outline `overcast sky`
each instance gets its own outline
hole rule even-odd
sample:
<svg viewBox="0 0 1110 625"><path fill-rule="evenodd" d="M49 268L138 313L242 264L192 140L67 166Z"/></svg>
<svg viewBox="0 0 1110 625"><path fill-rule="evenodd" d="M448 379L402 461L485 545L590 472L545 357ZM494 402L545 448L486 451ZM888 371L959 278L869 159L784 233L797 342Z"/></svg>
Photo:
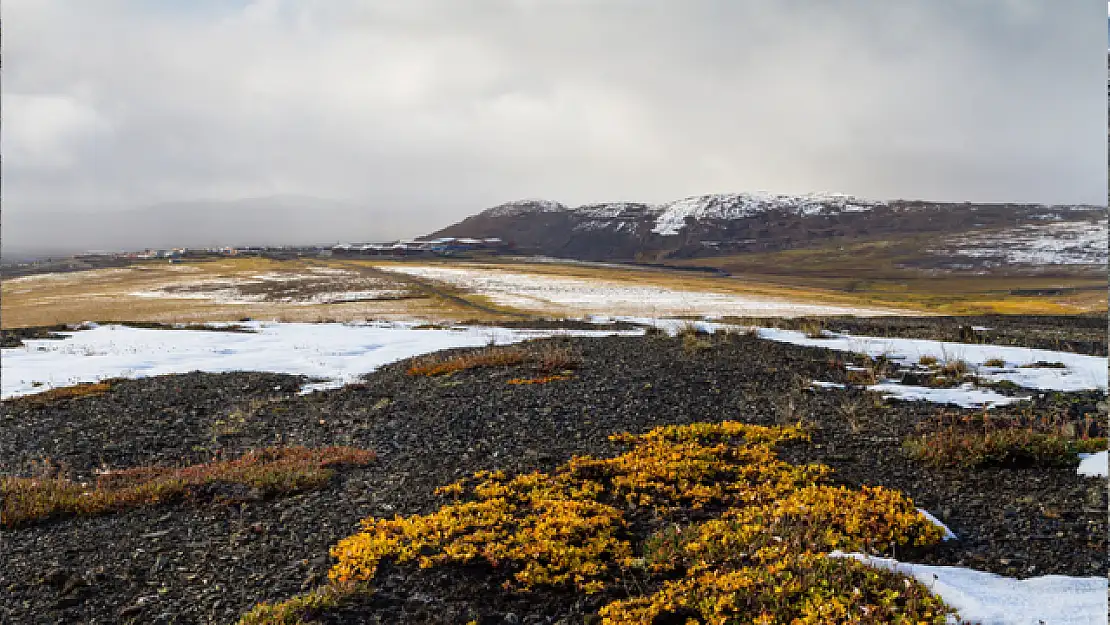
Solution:
<svg viewBox="0 0 1110 625"><path fill-rule="evenodd" d="M5 213L120 209L171 201L294 194L347 200L424 219L450 221L505 200L539 196L573 204L610 200L665 201L695 194L732 191L843 192L876 199L913 198L944 200L1106 203L1106 37L1099 5L1089 0L528 0L7 0L3 1L2 194Z"/></svg>

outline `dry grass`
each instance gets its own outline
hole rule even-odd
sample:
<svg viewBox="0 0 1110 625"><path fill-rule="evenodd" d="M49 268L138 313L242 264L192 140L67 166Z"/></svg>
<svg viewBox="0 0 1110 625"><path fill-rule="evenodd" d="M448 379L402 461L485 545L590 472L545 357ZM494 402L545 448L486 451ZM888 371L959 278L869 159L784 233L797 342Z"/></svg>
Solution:
<svg viewBox="0 0 1110 625"><path fill-rule="evenodd" d="M690 322L686 322L676 331L676 337L680 339L684 352L688 354L693 354L707 350L713 346L712 340L712 334L700 328L696 323Z"/></svg>
<svg viewBox="0 0 1110 625"><path fill-rule="evenodd" d="M507 381L508 384L515 385L522 385L545 384L556 381L561 381L571 379L569 375L556 374L531 378L514 378Z"/></svg>
<svg viewBox="0 0 1110 625"><path fill-rule="evenodd" d="M913 457L931 466L960 468L994 466L1031 467L1070 466L1078 462L1077 453L1107 449L1107 439L1103 436L1091 436L1092 432L1099 433L1099 424L1092 414L1079 422L1061 417L1038 415L995 417L985 411L976 415L941 412L925 425L925 433L907 438L904 442L904 449Z"/></svg>
<svg viewBox="0 0 1110 625"><path fill-rule="evenodd" d="M578 357L565 348L559 347L546 342L519 345L495 346L448 355L433 354L416 359L407 370L409 376L439 376L472 369L513 367L528 364L537 371L552 374L556 372L575 368L579 362Z"/></svg>
<svg viewBox="0 0 1110 625"><path fill-rule="evenodd" d="M869 367L861 370L850 370L846 372L846 382L853 385L865 385L870 386L878 383L879 378L875 369Z"/></svg>
<svg viewBox="0 0 1110 625"><path fill-rule="evenodd" d="M894 241L838 242L829 246L676 261L671 264L710 266L720 268L744 279L745 283L760 288L780 288L823 293L831 303L907 308L942 314L1070 314L1107 310L1106 276L1061 269L1060 275L987 275L949 274L931 275L925 271L902 268L900 263L918 256L919 248L933 244L927 237L910 238ZM1062 289L1066 291L1058 295L1012 295L1012 291L1026 289Z"/></svg>
<svg viewBox="0 0 1110 625"><path fill-rule="evenodd" d="M89 383L51 389L40 393L17 398L10 400L38 406L43 406L87 397L100 396L111 390L113 383L109 380L93 383Z"/></svg>
<svg viewBox="0 0 1110 625"><path fill-rule="evenodd" d="M370 319L408 320L415 318L451 322L464 318L503 319L504 315L491 315L448 299L432 296L405 299L306 305L297 303L263 302L232 304L209 300L138 297L132 293L203 282L246 279L261 273L305 274L315 268L324 267L362 272L377 279L394 281L397 289L405 290L415 286L402 277L378 272L368 265L353 266L304 260L280 261L256 258L241 258L177 264L143 262L124 269L53 274L3 281L0 302L3 328L11 328L80 323L86 321L114 322L131 321L173 324L236 321L243 318L296 322L355 321Z"/></svg>
<svg viewBox="0 0 1110 625"><path fill-rule="evenodd" d="M970 367L968 363L960 358L946 361L939 369L939 372L945 376L957 379L961 378L970 371Z"/></svg>
<svg viewBox="0 0 1110 625"><path fill-rule="evenodd" d="M315 450L302 447L268 448L251 452L235 460L216 461L182 468L160 467L141 467L101 473L94 484L88 485L55 476L0 478L0 492L3 496L3 506L0 510L0 525L12 527L60 516L96 515L139 506L153 505L183 498L194 488L215 483L241 484L259 490L264 495L292 492L321 487L333 474L331 467L341 465L366 465L375 458L373 452L347 447L331 447Z"/></svg>
<svg viewBox="0 0 1110 625"><path fill-rule="evenodd" d="M142 262L125 269L101 270L4 280L0 304L3 328L42 326L97 321L144 321L162 323L198 323L237 320L243 318L306 322L384 319L404 320L419 319L450 323L475 318L496 323L529 312L497 304L485 297L462 289L429 290L413 278L387 271L398 262L307 259L280 261L257 258L231 258L170 265L163 262ZM894 312L933 312L955 314L992 313L1065 313L1106 310L1105 288L1098 290L1099 280L1090 278L968 277L905 278L865 281L865 288L844 285L860 283L849 270L816 268L834 276L806 274L811 264L803 249L798 256L767 257L763 265L729 267L735 259L697 259L697 264L718 264L743 275L729 278L660 269L605 267L573 264L549 264L503 259L475 262L420 260L420 264L533 274L539 280L551 276L741 296L765 297L794 301L889 309ZM261 273L298 273L321 267L351 270L395 282L398 288L422 294L412 299L311 305L275 302L231 304L195 299L141 298L131 293L215 279L243 279ZM1009 290L1062 287L1081 288L1062 296L1012 296ZM767 267L783 270L776 274Z"/></svg>
<svg viewBox="0 0 1110 625"><path fill-rule="evenodd" d="M538 281L548 276L615 283L625 286L649 286L684 291L693 291L728 295L778 299L799 302L819 302L823 304L861 306L861 298L823 287L818 283L792 285L760 279L721 277L661 268L600 266L574 263L532 263L524 259L491 259L485 262L471 261L439 261L422 259L419 264L430 266L447 266L480 271L523 273L535 275ZM370 265L388 271L391 266L404 266L396 262L369 261ZM883 306L893 313L908 313L917 307L905 306Z"/></svg>

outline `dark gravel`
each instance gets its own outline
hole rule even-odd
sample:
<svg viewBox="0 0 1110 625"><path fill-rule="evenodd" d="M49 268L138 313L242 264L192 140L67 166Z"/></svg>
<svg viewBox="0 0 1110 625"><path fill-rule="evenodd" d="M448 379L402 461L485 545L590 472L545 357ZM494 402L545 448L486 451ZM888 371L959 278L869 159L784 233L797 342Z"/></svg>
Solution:
<svg viewBox="0 0 1110 625"><path fill-rule="evenodd" d="M947 341L1009 345L1102 356L1107 356L1107 315L1103 313L1075 315L1002 315L862 318L848 317L777 319L732 318L737 321L751 321L767 325L796 329L817 323L832 331L874 336L943 340ZM975 331L976 327L989 329Z"/></svg>
<svg viewBox="0 0 1110 625"><path fill-rule="evenodd" d="M62 339L66 337L58 332L64 332L69 329L65 324L41 327L0 329L0 348L14 348L22 346L24 340L33 339Z"/></svg>
<svg viewBox="0 0 1110 625"><path fill-rule="evenodd" d="M800 416L817 424L813 443L784 448L787 459L827 462L847 484L880 484L901 489L952 527L960 539L916 558L921 561L965 565L1018 577L1043 574L1096 575L1106 574L1107 499L1104 481L1076 477L1074 468L944 471L925 469L901 454L901 440L938 409L928 404L879 402L861 391L808 389L809 380L843 377L834 353L737 336L709 340L708 348L687 350L679 338L548 339L578 351L583 363L572 380L545 385L511 386L505 380L523 375L521 370L479 370L442 378L409 378L402 363L374 372L364 384L303 396L294 394L301 378L264 374L190 374L120 382L108 394L45 406L15 399L1 404L0 473L28 474L47 457L79 478L99 467L189 463L272 444L353 445L376 451L379 459L369 467L343 470L326 490L229 506L187 503L93 518L71 519L1 533L0 546L0 623L230 623L259 600L281 599L321 582L329 567L328 547L353 532L364 516L429 512L438 505L433 488L479 469L548 470L575 454L609 455L617 451L605 438L614 431L643 431L657 425L733 419L765 424ZM587 622L604 597L587 599L557 590L524 595L501 592L497 576L479 568L420 571L383 567L375 596L329 616L328 623L456 622L474 617L485 623ZM850 425L843 408L848 401L862 404Z"/></svg>

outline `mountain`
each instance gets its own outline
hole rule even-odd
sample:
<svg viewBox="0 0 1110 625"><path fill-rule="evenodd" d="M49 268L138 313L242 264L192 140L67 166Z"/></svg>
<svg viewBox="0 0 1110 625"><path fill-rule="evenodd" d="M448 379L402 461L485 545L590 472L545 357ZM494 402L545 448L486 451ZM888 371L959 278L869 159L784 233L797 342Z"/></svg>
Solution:
<svg viewBox="0 0 1110 625"><path fill-rule="evenodd" d="M192 201L165 203L138 209L89 213L14 213L4 215L3 255L6 259L20 256L82 252L92 250L133 250L146 248L201 247L236 245L280 245L333 243L350 238L352 232L358 232L360 237L386 240L410 233L402 216L340 201L302 196L279 196L222 201Z"/></svg>
<svg viewBox="0 0 1110 625"><path fill-rule="evenodd" d="M521 200L496 206L425 237L498 237L513 243L522 252L582 260L659 261L700 258L821 246L838 242L887 239L921 235L965 235L971 232L1015 228L1051 222L1084 222L1105 217L1103 206L1070 205L943 203L914 200L872 201L845 195L786 195L741 193L695 196L659 205L623 202L591 204L572 208L549 200Z"/></svg>

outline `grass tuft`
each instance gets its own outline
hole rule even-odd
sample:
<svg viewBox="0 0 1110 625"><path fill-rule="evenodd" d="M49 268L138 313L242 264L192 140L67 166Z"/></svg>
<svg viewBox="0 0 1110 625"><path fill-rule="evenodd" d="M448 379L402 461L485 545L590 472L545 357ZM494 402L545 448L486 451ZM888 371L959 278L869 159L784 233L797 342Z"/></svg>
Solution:
<svg viewBox="0 0 1110 625"><path fill-rule="evenodd" d="M529 364L536 370L543 373L551 373L574 368L579 364L579 359L566 348L559 347L547 342L520 345L494 346L448 355L433 354L416 359L407 370L407 375L429 377L453 374L460 371L484 368L494 368L511 367Z"/></svg>
<svg viewBox="0 0 1110 625"><path fill-rule="evenodd" d="M973 468L991 466L1024 468L1041 467L1074 466L1079 462L1076 453L1106 449L1107 438L1089 435L1095 428L1093 423L1078 424L1062 420L1035 420L1015 418L993 418L985 412L981 415L940 414L923 434L908 437L903 443L904 450L912 457L930 466L952 468Z"/></svg>
<svg viewBox="0 0 1110 625"><path fill-rule="evenodd" d="M557 374L531 378L515 378L508 380L507 384L516 385L522 385L545 384L556 381L561 381L570 379L570 375Z"/></svg>
<svg viewBox="0 0 1110 625"><path fill-rule="evenodd" d="M250 452L235 460L216 461L182 468L160 467L139 467L102 473L91 486L60 477L1 477L0 484L3 506L0 510L0 526L14 527L58 517L80 515L97 515L139 506L154 505L183 498L194 488L216 483L240 484L259 490L264 496L318 488L328 481L334 473L330 467L341 465L366 465L375 458L373 452L347 447L331 447L315 450L302 447L264 449Z"/></svg>
<svg viewBox="0 0 1110 625"><path fill-rule="evenodd" d="M113 385L111 381L103 381L95 383L87 383L51 389L43 392L18 398L13 400L33 405L41 406L74 400L86 397L100 396L111 390Z"/></svg>

